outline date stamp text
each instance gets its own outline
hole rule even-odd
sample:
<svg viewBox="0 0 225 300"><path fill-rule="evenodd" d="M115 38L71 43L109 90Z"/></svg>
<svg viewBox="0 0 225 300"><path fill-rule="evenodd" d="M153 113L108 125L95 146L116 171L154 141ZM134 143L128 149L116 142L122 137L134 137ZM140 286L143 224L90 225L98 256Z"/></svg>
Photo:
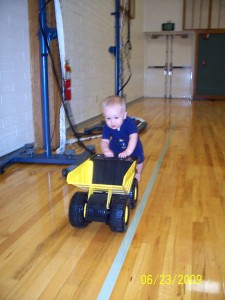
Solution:
<svg viewBox="0 0 225 300"><path fill-rule="evenodd" d="M180 285L201 284L202 282L202 275L198 274L197 275L191 274L177 274L173 275L169 274L158 274L154 275L150 274L142 274L140 280L142 285L154 285L158 284L163 285L172 285L176 284Z"/></svg>

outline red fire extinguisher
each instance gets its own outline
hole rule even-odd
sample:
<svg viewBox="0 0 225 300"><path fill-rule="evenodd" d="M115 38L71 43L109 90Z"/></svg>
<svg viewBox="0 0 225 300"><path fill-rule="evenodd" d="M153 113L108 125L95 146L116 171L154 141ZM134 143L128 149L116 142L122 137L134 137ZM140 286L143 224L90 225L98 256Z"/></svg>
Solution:
<svg viewBox="0 0 225 300"><path fill-rule="evenodd" d="M71 100L71 73L72 71L68 60L66 60L65 66L65 70L64 87L64 96L65 100Z"/></svg>

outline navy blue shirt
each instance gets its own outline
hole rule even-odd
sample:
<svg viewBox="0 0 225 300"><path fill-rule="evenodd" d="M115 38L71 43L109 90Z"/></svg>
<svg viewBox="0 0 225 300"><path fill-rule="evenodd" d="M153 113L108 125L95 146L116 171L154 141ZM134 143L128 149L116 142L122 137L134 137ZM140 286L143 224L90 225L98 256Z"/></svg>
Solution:
<svg viewBox="0 0 225 300"><path fill-rule="evenodd" d="M127 147L129 142L129 136L134 133L138 133L138 129L135 122L132 118L128 117L124 120L124 121L119 130L117 129L112 129L105 124L103 128L102 135L102 139L105 139L110 140L109 147L110 149L114 154L116 156L120 153L126 150ZM138 139L137 144L131 156L135 156L139 158L139 159L138 163L142 163L144 161L144 157L143 148L139 136Z"/></svg>

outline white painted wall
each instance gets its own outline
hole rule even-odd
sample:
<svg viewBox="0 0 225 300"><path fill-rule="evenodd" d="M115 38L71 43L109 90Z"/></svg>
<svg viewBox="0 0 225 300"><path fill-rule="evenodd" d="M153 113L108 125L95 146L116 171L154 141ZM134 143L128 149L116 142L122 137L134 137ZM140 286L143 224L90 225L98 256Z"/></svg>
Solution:
<svg viewBox="0 0 225 300"><path fill-rule="evenodd" d="M63 16L65 37L66 55L70 62L73 71L72 76L72 99L71 103L76 123L82 122L101 113L100 102L107 96L115 93L114 85L115 77L114 67L115 63L114 58L108 51L109 46L115 45L114 16L109 15L115 10L115 0L61 0ZM32 110L32 103L30 69L29 42L27 0L9 0L0 2L0 35L1 39L0 68L0 135L1 139L0 150L0 156L8 153L34 141ZM124 91L128 102L139 97L143 96L144 37L143 32L143 0L139 0L136 12L136 16L131 25L132 34L131 38L133 47L131 60L132 66L132 78Z"/></svg>
<svg viewBox="0 0 225 300"><path fill-rule="evenodd" d="M62 8L65 39L65 54L71 65L73 71L72 76L72 99L71 104L76 124L98 115L101 113L101 101L107 96L115 93L115 61L113 56L108 52L108 48L115 45L115 17L110 14L115 11L115 0L72 0L62 1ZM131 21L131 32L132 52L131 57L132 77L123 94L126 94L128 102L142 96L144 87L143 81L144 75L143 69L144 65L144 55L143 12L143 0L139 0L136 6L136 14L135 19Z"/></svg>
<svg viewBox="0 0 225 300"><path fill-rule="evenodd" d="M66 56L69 60L73 69L72 78L72 99L71 103L76 123L80 123L101 113L100 104L103 98L114 93L114 57L108 53L109 46L115 45L114 36L114 16L109 15L114 11L115 0L60 0L63 11L66 51ZM0 36L1 40L0 49L0 117L0 156L22 147L26 143L34 142L32 106L28 26L27 0L8 0L0 2ZM131 32L132 52L131 56L132 78L124 90L128 102L143 96L144 92L144 77L146 66L144 62L145 51L144 44L144 31L160 31L162 23L170 20L176 23L176 30L180 30L182 22L182 0L136 0L136 6L135 19L131 21Z"/></svg>
<svg viewBox="0 0 225 300"><path fill-rule="evenodd" d="M181 31L182 29L183 4L183 0L145 0L144 5L145 9L144 10L144 31L147 32L161 31L161 27L162 23L165 23L169 21L175 23L175 30L177 31Z"/></svg>
<svg viewBox="0 0 225 300"><path fill-rule="evenodd" d="M140 0L136 0L136 4L135 19L131 21L131 46L132 44L131 60L130 62L131 66L132 76L127 86L125 87L124 92L127 98L128 103L129 102L138 98L144 96L144 38L145 38L143 30L144 8L144 1Z"/></svg>
<svg viewBox="0 0 225 300"><path fill-rule="evenodd" d="M72 70L72 99L71 104L74 115L75 122L79 123L92 117L100 114L100 101L106 96L114 93L114 59L108 52L109 46L114 45L114 17L109 15L114 9L114 0L107 1L101 0L87 0L79 1L80 0L62 1L62 6L63 22L65 38L65 57L69 60Z"/></svg>
<svg viewBox="0 0 225 300"><path fill-rule="evenodd" d="M31 88L30 65L29 42L28 26L27 0L10 0L0 2L0 66L0 137L1 141L0 146L0 156L8 153L34 141L33 123L32 116L32 103Z"/></svg>

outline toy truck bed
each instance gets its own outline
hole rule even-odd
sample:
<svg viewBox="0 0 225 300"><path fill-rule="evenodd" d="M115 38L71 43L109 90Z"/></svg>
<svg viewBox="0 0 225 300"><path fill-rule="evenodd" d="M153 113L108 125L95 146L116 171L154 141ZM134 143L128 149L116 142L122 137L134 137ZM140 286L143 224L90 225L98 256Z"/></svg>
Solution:
<svg viewBox="0 0 225 300"><path fill-rule="evenodd" d="M113 193L128 194L130 190L133 180L135 174L136 166L136 162L133 158L123 159L107 158L101 155L96 155L92 158L90 158L68 174L67 178L67 182L76 186L82 189L86 189L86 190L90 188L96 191L104 191L113 190Z"/></svg>
<svg viewBox="0 0 225 300"><path fill-rule="evenodd" d="M138 185L137 180L134 178L136 170L136 159L134 158L121 159L115 158L108 158L102 155L95 155L67 174L67 183L86 191L76 193L71 200L69 212L70 223L75 227L85 227L89 221L102 221L111 224L114 217L112 211L118 212L120 206L124 212L123 221L114 220L113 222L119 223L123 222L128 223L129 215L129 207L133 208L136 206ZM122 229L117 229L122 226L112 225L109 227L114 231L124 231L126 227L123 223ZM77 219L79 214L79 222Z"/></svg>

